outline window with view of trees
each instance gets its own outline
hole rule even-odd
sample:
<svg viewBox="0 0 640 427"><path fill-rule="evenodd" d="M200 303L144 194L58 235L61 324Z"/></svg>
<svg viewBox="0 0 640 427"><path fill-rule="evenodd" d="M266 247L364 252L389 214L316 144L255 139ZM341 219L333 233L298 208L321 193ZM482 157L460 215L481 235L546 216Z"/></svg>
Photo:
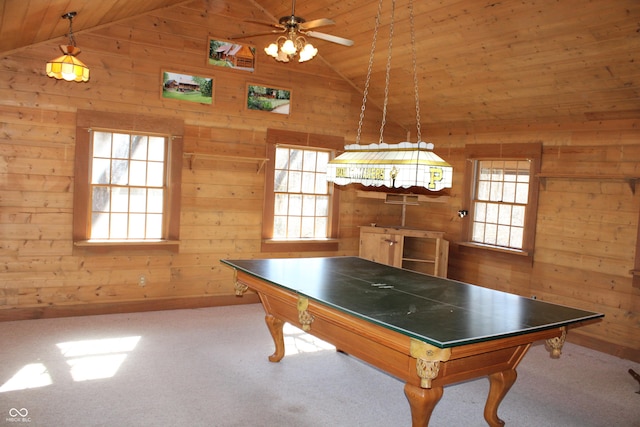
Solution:
<svg viewBox="0 0 640 427"><path fill-rule="evenodd" d="M326 166L335 151L344 147L344 138L300 132L269 129L267 133L267 145L266 156L268 160L265 167L265 194L262 227L262 251L273 252L334 251L338 249L337 237L339 212L339 198L334 186L326 181Z"/></svg>
<svg viewBox="0 0 640 427"><path fill-rule="evenodd" d="M466 198L469 206L469 219L465 219L464 232L468 239L465 245L508 251L525 255L531 255L533 249L537 211L538 187L538 175L540 168L541 144L537 143L517 144L476 145L467 146Z"/></svg>
<svg viewBox="0 0 640 427"><path fill-rule="evenodd" d="M326 178L326 166L329 160L329 152L325 150L306 149L283 146L277 146L276 151L274 182L274 191L275 199L273 239L308 238L324 238L328 237L330 199L329 188Z"/></svg>
<svg viewBox="0 0 640 427"><path fill-rule="evenodd" d="M476 165L472 235L473 242L493 245L522 250L523 246L525 212L527 208L530 176L530 162L526 160L522 161L516 160L507 161L501 160L479 160Z"/></svg>
<svg viewBox="0 0 640 427"><path fill-rule="evenodd" d="M176 252L179 242L179 229L182 162L182 145L183 121L175 119L145 115L126 115L114 113L79 110L77 116L75 167L73 236L75 253L100 252L126 250L155 250Z"/></svg>
<svg viewBox="0 0 640 427"><path fill-rule="evenodd" d="M136 239L140 240L159 239L163 238L163 218L165 195L167 191L166 168L167 137L102 131L93 131L92 136L91 187L91 199L90 240Z"/></svg>

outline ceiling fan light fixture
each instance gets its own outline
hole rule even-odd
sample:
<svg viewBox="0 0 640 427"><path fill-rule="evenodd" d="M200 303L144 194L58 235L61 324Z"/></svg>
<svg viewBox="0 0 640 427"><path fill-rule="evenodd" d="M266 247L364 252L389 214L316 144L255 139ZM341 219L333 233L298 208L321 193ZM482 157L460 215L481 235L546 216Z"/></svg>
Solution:
<svg viewBox="0 0 640 427"><path fill-rule="evenodd" d="M47 76L60 80L81 82L85 82L89 80L90 69L82 62L75 57L81 52L76 46L75 39L73 35L72 24L72 19L76 16L76 12L68 12L61 17L69 20L69 44L59 46L64 55L56 58L50 61L46 64L46 72Z"/></svg>
<svg viewBox="0 0 640 427"><path fill-rule="evenodd" d="M282 62L289 62L289 55L286 54L280 50L275 58L277 61Z"/></svg>
<svg viewBox="0 0 640 427"><path fill-rule="evenodd" d="M297 55L299 56L299 62L304 62L310 60L317 54L318 50L312 44L307 42L304 37L298 37L292 36L288 37L280 36L276 42L272 43L264 49L266 54L281 62L288 62Z"/></svg>
<svg viewBox="0 0 640 427"><path fill-rule="evenodd" d="M314 47L311 43L307 43L304 47L300 52L299 57L299 62L304 62L314 58L318 51L318 49Z"/></svg>
<svg viewBox="0 0 640 427"><path fill-rule="evenodd" d="M284 52L283 47L284 43L288 40L284 37L280 37L276 42L272 43L264 49L266 54L272 57L280 62L289 62L290 55Z"/></svg>
<svg viewBox="0 0 640 427"><path fill-rule="evenodd" d="M268 23L256 21L245 21L277 28L281 31L273 30L267 32L263 32L248 34L241 34L230 36L230 39L244 38L276 33L281 33L277 40L264 48L266 54L281 62L288 62L293 59L296 55L299 55L298 62L305 62L317 56L318 50L301 35L322 39L327 41L345 46L352 46L354 42L348 39L311 30L322 26L335 25L334 21L326 18L316 19L308 21L301 17L295 15L295 0L292 0L292 6L291 15L281 17L278 23Z"/></svg>
<svg viewBox="0 0 640 427"><path fill-rule="evenodd" d="M278 54L278 45L275 43L271 43L269 46L264 49L266 54L275 58Z"/></svg>
<svg viewBox="0 0 640 427"><path fill-rule="evenodd" d="M280 49L286 54L289 55L295 55L297 51L296 47L294 43L291 39L287 39L282 45Z"/></svg>

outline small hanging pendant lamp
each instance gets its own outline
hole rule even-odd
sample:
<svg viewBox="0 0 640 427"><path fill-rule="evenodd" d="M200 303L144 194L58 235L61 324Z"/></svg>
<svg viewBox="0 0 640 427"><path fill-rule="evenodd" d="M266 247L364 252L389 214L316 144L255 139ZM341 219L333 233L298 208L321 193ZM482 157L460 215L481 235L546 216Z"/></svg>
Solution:
<svg viewBox="0 0 640 427"><path fill-rule="evenodd" d="M327 181L340 185L356 183L368 186L399 188L424 187L432 191L438 191L452 186L453 167L433 152L433 144L421 141L420 114L416 59L414 16L413 11L413 0L409 0L411 41L412 48L417 130L417 143L403 142L396 144L385 144L383 138L389 89L391 58L395 5L395 0L392 1L389 42L386 71L385 94L379 144L360 145L361 134L372 68L376 42L382 9L383 0L379 1L373 39L358 129L355 144L345 146L345 152L328 163L327 170Z"/></svg>
<svg viewBox="0 0 640 427"><path fill-rule="evenodd" d="M81 82L85 82L89 80L89 68L83 62L75 57L81 52L76 46L75 39L73 35L72 24L72 19L76 16L77 12L68 12L61 17L69 20L69 45L60 45L60 49L65 54L46 63L46 72L47 76L61 80Z"/></svg>

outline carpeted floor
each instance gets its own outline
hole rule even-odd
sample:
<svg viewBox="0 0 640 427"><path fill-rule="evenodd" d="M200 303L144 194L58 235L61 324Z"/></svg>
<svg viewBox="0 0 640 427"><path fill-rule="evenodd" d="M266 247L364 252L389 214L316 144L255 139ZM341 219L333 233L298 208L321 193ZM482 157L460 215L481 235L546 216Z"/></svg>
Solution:
<svg viewBox="0 0 640 427"><path fill-rule="evenodd" d="M411 422L402 382L349 356L336 352L331 346L291 327L286 328L287 356L279 363L269 363L266 357L273 352L273 344L264 322L264 313L260 305L241 306L11 322L0 323L0 426L147 426L292 427L356 426L379 427L409 426ZM508 427L566 427L640 427L640 402L639 385L628 373L629 367L640 372L638 364L567 343L560 360L552 360L542 345L533 346L518 369L518 379L500 407L499 414ZM431 426L486 426L482 415L488 387L486 378L448 387L431 418Z"/></svg>

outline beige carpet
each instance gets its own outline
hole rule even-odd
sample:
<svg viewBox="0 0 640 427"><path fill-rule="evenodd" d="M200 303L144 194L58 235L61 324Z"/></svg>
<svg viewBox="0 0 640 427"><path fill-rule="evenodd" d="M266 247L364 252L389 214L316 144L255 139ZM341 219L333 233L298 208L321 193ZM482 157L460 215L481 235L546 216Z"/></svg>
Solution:
<svg viewBox="0 0 640 427"><path fill-rule="evenodd" d="M274 348L264 322L264 314L260 305L25 321L0 323L0 426L137 426L304 427L345 426L390 427L410 425L409 406L404 396L401 382L351 357L337 352L330 346L292 327L286 328L287 356L277 365L267 361ZM499 414L509 427L569 426L582 427L594 426L640 426L640 402L639 385L627 372L630 367L640 372L640 365L567 343L561 359L551 360L542 345L533 347L520 365L518 379L500 407ZM486 378L448 387L432 416L431 426L486 426L482 414L488 386Z"/></svg>

